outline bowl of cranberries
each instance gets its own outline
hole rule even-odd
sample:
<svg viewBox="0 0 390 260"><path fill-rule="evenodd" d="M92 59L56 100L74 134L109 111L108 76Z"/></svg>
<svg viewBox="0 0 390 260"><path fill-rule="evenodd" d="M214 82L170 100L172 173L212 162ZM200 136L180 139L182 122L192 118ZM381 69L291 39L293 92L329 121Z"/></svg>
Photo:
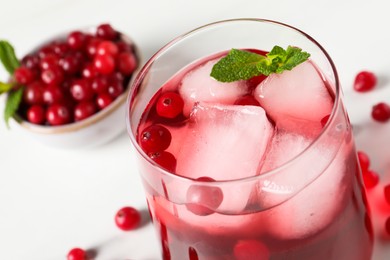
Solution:
<svg viewBox="0 0 390 260"><path fill-rule="evenodd" d="M20 102L13 116L13 123L45 143L50 145L64 147L80 147L93 146L107 142L125 130L124 118L125 114L125 103L128 87L140 63L139 51L131 39L124 34L117 31L109 24L102 24L96 27L68 32L44 42L20 60L11 77L11 82L14 82L13 90L22 88Z"/></svg>

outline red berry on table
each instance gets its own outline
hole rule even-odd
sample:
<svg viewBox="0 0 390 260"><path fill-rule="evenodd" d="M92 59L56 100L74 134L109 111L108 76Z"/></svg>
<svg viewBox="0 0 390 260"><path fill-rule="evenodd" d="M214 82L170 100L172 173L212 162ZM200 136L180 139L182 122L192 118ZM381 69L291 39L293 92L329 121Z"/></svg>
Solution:
<svg viewBox="0 0 390 260"><path fill-rule="evenodd" d="M105 55L109 55L115 57L117 54L118 56L118 48L116 44L114 42L110 41L102 41L98 46L96 53L96 55L100 55L104 56Z"/></svg>
<svg viewBox="0 0 390 260"><path fill-rule="evenodd" d="M372 90L375 86L377 82L377 79L375 74L371 72L367 71L364 71L360 72L356 75L354 83L354 89L359 92L366 92Z"/></svg>
<svg viewBox="0 0 390 260"><path fill-rule="evenodd" d="M27 118L29 122L36 124L42 124L45 122L46 118L45 114L46 112L44 108L42 106L38 105L32 105L27 111Z"/></svg>
<svg viewBox="0 0 390 260"><path fill-rule="evenodd" d="M103 94L99 94L96 99L96 103L98 106L100 110L104 109L112 103L113 99L110 95L106 93L101 93Z"/></svg>
<svg viewBox="0 0 390 260"><path fill-rule="evenodd" d="M61 69L57 67L53 67L55 68L50 68L41 72L41 78L44 83L48 85L60 85L64 79L64 77L63 73Z"/></svg>
<svg viewBox="0 0 390 260"><path fill-rule="evenodd" d="M140 145L143 150L148 153L158 152L163 151L168 148L171 142L172 137L171 134L168 129L160 125L151 125L143 130L140 137Z"/></svg>
<svg viewBox="0 0 390 260"><path fill-rule="evenodd" d="M122 230L127 231L132 230L138 227L141 221L141 214L135 209L131 207L123 207L116 213L115 218L115 222L118 228Z"/></svg>
<svg viewBox="0 0 390 260"><path fill-rule="evenodd" d="M389 184L385 186L384 189L384 195L386 200L390 205L390 184Z"/></svg>
<svg viewBox="0 0 390 260"><path fill-rule="evenodd" d="M99 25L96 32L96 36L97 36L106 40L115 40L118 36L118 35L117 31L114 30L110 24L103 24Z"/></svg>
<svg viewBox="0 0 390 260"><path fill-rule="evenodd" d="M62 102L64 98L64 95L60 87L56 86L47 86L43 91L43 99L44 103L49 105Z"/></svg>
<svg viewBox="0 0 390 260"><path fill-rule="evenodd" d="M85 47L86 41L87 39L85 34L79 31L74 31L69 34L67 38L67 42L70 47L75 50L81 50Z"/></svg>
<svg viewBox="0 0 390 260"><path fill-rule="evenodd" d="M74 99L78 101L85 101L92 100L94 96L94 92L91 86L91 83L86 79L77 79L71 84L70 89L71 94Z"/></svg>
<svg viewBox="0 0 390 260"><path fill-rule="evenodd" d="M215 212L215 211L223 201L223 194L222 190L218 187L203 185L193 184L195 185L191 185L187 191L187 201L186 205L187 209L196 215L202 216L206 216L211 214ZM205 182L214 182L215 180L209 177L201 177L195 180Z"/></svg>
<svg viewBox="0 0 390 260"><path fill-rule="evenodd" d="M370 162L370 160L368 156L365 152L361 151L358 151L357 154L359 163L363 173L364 172L365 172L369 170Z"/></svg>
<svg viewBox="0 0 390 260"><path fill-rule="evenodd" d="M383 102L382 102L373 106L371 115L373 119L379 122L387 122L390 118L390 106L387 104Z"/></svg>
<svg viewBox="0 0 390 260"><path fill-rule="evenodd" d="M94 114L96 113L97 109L95 103L91 101L83 101L76 105L75 109L74 110L74 117L75 121L79 121L89 117Z"/></svg>
<svg viewBox="0 0 390 260"><path fill-rule="evenodd" d="M235 256L237 260L262 259L266 260L270 259L270 251L267 246L263 243L257 240L239 240L234 247L234 256Z"/></svg>
<svg viewBox="0 0 390 260"><path fill-rule="evenodd" d="M67 260L87 260L88 258L86 251L80 248L74 248L70 250L67 255Z"/></svg>
<svg viewBox="0 0 390 260"><path fill-rule="evenodd" d="M371 189L375 187L379 182L379 175L375 172L371 170L366 170L368 171L363 172L363 179L366 189Z"/></svg>
<svg viewBox="0 0 390 260"><path fill-rule="evenodd" d="M66 124L71 122L72 117L69 109L66 105L60 104L55 104L50 106L49 106L46 112L46 120L47 120L49 124L54 126Z"/></svg>
<svg viewBox="0 0 390 260"><path fill-rule="evenodd" d="M174 92L164 92L158 99L156 105L156 111L159 116L172 119L181 114L183 110L184 104L184 102L182 98L178 93Z"/></svg>
<svg viewBox="0 0 390 260"><path fill-rule="evenodd" d="M159 152L149 153L148 156L159 165L163 168L170 172L175 172L177 162L175 157L170 153L165 151L163 151Z"/></svg>
<svg viewBox="0 0 390 260"><path fill-rule="evenodd" d="M30 105L41 104L43 103L43 96L44 86L43 82L37 81L35 81L26 86L23 93L23 101L28 104Z"/></svg>
<svg viewBox="0 0 390 260"><path fill-rule="evenodd" d="M110 55L96 55L94 59L93 64L96 70L97 71L102 74L105 75L111 74L115 69L115 62L114 58Z"/></svg>
<svg viewBox="0 0 390 260"><path fill-rule="evenodd" d="M19 83L23 85L31 83L35 78L34 72L30 69L26 67L18 67L14 72L14 74L15 80Z"/></svg>
<svg viewBox="0 0 390 260"><path fill-rule="evenodd" d="M127 52L123 52L121 53L120 53L117 59L117 65L118 69L122 74L126 76L130 76L133 73L137 66L137 61L133 53Z"/></svg>

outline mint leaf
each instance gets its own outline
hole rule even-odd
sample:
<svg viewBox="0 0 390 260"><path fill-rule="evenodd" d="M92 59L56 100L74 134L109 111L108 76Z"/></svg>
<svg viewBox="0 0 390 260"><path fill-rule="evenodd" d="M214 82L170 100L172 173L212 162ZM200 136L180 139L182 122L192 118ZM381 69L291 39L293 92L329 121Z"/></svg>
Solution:
<svg viewBox="0 0 390 260"><path fill-rule="evenodd" d="M8 95L7 99L4 113L4 117L7 127L9 127L9 119L14 115L18 108L20 104L22 98L23 92L23 88L19 88L18 90L12 91L9 92Z"/></svg>
<svg viewBox="0 0 390 260"><path fill-rule="evenodd" d="M300 48L289 46L286 50L279 46L274 46L272 50L265 56L255 53L236 49L232 49L228 54L213 66L210 76L221 82L230 82L240 80L246 80L261 74L268 76L272 73L282 73L283 71L292 69L309 58L310 54L301 50Z"/></svg>
<svg viewBox="0 0 390 260"><path fill-rule="evenodd" d="M14 85L10 83L6 83L0 82L0 95L7 92L11 90L13 86Z"/></svg>
<svg viewBox="0 0 390 260"><path fill-rule="evenodd" d="M0 59L5 68L9 73L11 75L14 73L15 69L19 67L20 65L19 61L16 56L15 53L14 49L11 44L6 41L2 40L0 42Z"/></svg>

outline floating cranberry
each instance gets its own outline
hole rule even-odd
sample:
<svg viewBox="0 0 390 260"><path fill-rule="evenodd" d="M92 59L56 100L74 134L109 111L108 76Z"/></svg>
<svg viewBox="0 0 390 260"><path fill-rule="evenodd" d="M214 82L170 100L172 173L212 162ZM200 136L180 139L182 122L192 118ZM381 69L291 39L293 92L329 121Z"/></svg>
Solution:
<svg viewBox="0 0 390 260"><path fill-rule="evenodd" d="M86 260L88 259L87 252L84 250L80 248L74 248L70 250L67 255L67 260Z"/></svg>
<svg viewBox="0 0 390 260"><path fill-rule="evenodd" d="M175 172L176 168L176 163L177 165L176 159L171 153L164 151L160 151L162 152L158 152L150 153L148 154L150 158L163 168L170 172Z"/></svg>
<svg viewBox="0 0 390 260"><path fill-rule="evenodd" d="M321 121L321 126L324 127L327 123L330 117L330 114L325 116L321 119L320 123Z"/></svg>
<svg viewBox="0 0 390 260"><path fill-rule="evenodd" d="M258 75L260 76L255 76L246 81L247 87L248 85L249 90L252 90L256 88L267 76L263 75Z"/></svg>
<svg viewBox="0 0 390 260"><path fill-rule="evenodd" d="M98 46L96 54L99 55L103 56L105 55L109 55L113 57L116 57L114 56L118 55L118 48L116 44L111 41L102 41Z"/></svg>
<svg viewBox="0 0 390 260"><path fill-rule="evenodd" d="M209 215L215 212L215 208L216 210L222 202L223 196L222 190L218 187L202 185L200 184L190 186L187 192L187 201L186 206L188 210L195 214L200 216L204 216ZM209 177L200 177L195 181L206 182L214 182L215 180Z"/></svg>
<svg viewBox="0 0 390 260"><path fill-rule="evenodd" d="M57 67L53 68L50 68L46 70L43 70L41 74L41 78L44 83L48 85L60 85L64 79L64 77L63 73L61 69Z"/></svg>
<svg viewBox="0 0 390 260"><path fill-rule="evenodd" d="M193 247L189 247L188 253L189 259L190 260L199 260L199 259L198 255L196 251Z"/></svg>
<svg viewBox="0 0 390 260"><path fill-rule="evenodd" d="M235 101L234 105L240 105L247 106L245 105L254 106L260 106L259 102L251 95L246 95L239 98Z"/></svg>
<svg viewBox="0 0 390 260"><path fill-rule="evenodd" d="M137 66L137 62L135 57L133 53L127 52L123 52L119 54L117 61L117 65L119 70L122 74L126 76L130 76L133 73Z"/></svg>
<svg viewBox="0 0 390 260"><path fill-rule="evenodd" d="M140 137L140 145L143 150L148 153L163 151L168 148L171 142L171 134L168 129L160 125L151 125L143 130Z"/></svg>
<svg viewBox="0 0 390 260"><path fill-rule="evenodd" d="M75 50L81 50L85 47L86 41L87 39L85 34L79 31L76 31L72 32L68 35L67 42L70 47Z"/></svg>
<svg viewBox="0 0 390 260"><path fill-rule="evenodd" d="M184 105L184 101L183 100L179 94L175 92L164 92L158 99L156 105L156 111L159 116L167 118L174 118L182 113Z"/></svg>
<svg viewBox="0 0 390 260"><path fill-rule="evenodd" d="M35 81L25 87L23 94L23 101L28 104L31 105L42 104L43 102L43 95L44 85L43 83L39 81Z"/></svg>
<svg viewBox="0 0 390 260"><path fill-rule="evenodd" d="M373 106L372 110L372 114L371 114L373 119L379 122L387 122L390 118L390 106L387 104L382 102Z"/></svg>
<svg viewBox="0 0 390 260"><path fill-rule="evenodd" d="M93 115L97 110L95 103L91 101L85 101L81 102L75 107L74 112L74 117L75 121L79 121L89 117Z"/></svg>
<svg viewBox="0 0 390 260"><path fill-rule="evenodd" d="M31 83L35 78L35 76L32 70L26 67L18 67L14 72L14 76L16 81L19 83L23 85Z"/></svg>
<svg viewBox="0 0 390 260"><path fill-rule="evenodd" d="M386 200L390 205L390 184L389 184L385 186L384 189L384 195Z"/></svg>
<svg viewBox="0 0 390 260"><path fill-rule="evenodd" d="M56 104L49 106L46 112L46 120L47 120L49 124L54 126L66 124L70 122L71 122L71 114L68 107L66 105L60 104Z"/></svg>
<svg viewBox="0 0 390 260"><path fill-rule="evenodd" d="M129 207L123 207L116 213L115 218L115 222L118 228L125 231L133 230L139 226L141 221L141 215L135 208Z"/></svg>
<svg viewBox="0 0 390 260"><path fill-rule="evenodd" d="M388 217L385 222L385 230L388 235L390 235L390 217Z"/></svg>
<svg viewBox="0 0 390 260"><path fill-rule="evenodd" d="M239 240L234 247L234 256L235 256L237 260L242 260L257 259L266 260L270 259L270 251L267 246L263 243L257 240Z"/></svg>
<svg viewBox="0 0 390 260"><path fill-rule="evenodd" d="M117 38L118 34L111 26L110 24L102 24L98 26L96 33L97 36L106 40L114 40Z"/></svg>
<svg viewBox="0 0 390 260"><path fill-rule="evenodd" d="M92 100L94 96L94 92L89 81L85 79L78 79L73 82L70 87L70 91L72 95L73 98L78 101L87 101Z"/></svg>
<svg viewBox="0 0 390 260"><path fill-rule="evenodd" d="M368 171L363 172L363 179L365 186L367 189L371 189L375 187L379 182L379 175L375 172L371 170L366 170Z"/></svg>
<svg viewBox="0 0 390 260"><path fill-rule="evenodd" d="M374 73L367 71L363 71L361 72L360 72L356 75L354 83L354 89L359 92L366 92L371 90L375 87L377 80L377 79Z"/></svg>
<svg viewBox="0 0 390 260"><path fill-rule="evenodd" d="M46 119L45 114L45 110L42 106L38 105L32 105L27 111L27 118L29 122L36 124L42 124L44 123Z"/></svg>
<svg viewBox="0 0 390 260"><path fill-rule="evenodd" d="M357 154L359 163L363 173L364 172L365 172L369 170L370 162L370 160L368 156L365 152L361 151L358 151Z"/></svg>
<svg viewBox="0 0 390 260"><path fill-rule="evenodd" d="M112 103L113 99L109 94L103 93L101 94L99 94L96 99L96 103L98 106L100 110L104 109Z"/></svg>
<svg viewBox="0 0 390 260"><path fill-rule="evenodd" d="M56 86L47 86L43 91L43 99L44 103L49 105L62 102L64 98L64 95L60 87Z"/></svg>
<svg viewBox="0 0 390 260"><path fill-rule="evenodd" d="M97 71L102 74L105 75L111 74L115 69L115 62L114 58L110 55L106 55L100 56L102 55L96 55L94 59L93 64L96 70Z"/></svg>

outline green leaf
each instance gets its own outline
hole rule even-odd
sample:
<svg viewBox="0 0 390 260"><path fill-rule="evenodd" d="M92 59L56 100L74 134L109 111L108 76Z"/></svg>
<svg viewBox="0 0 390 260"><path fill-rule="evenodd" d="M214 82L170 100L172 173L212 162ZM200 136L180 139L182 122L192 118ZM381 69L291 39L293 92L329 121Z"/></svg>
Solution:
<svg viewBox="0 0 390 260"><path fill-rule="evenodd" d="M10 83L6 83L0 82L0 95L7 92L11 90L13 86L14 85Z"/></svg>
<svg viewBox="0 0 390 260"><path fill-rule="evenodd" d="M7 99L4 113L4 117L7 127L9 127L9 120L15 113L18 109L22 98L23 92L23 88L19 88L18 90L9 92Z"/></svg>
<svg viewBox="0 0 390 260"><path fill-rule="evenodd" d="M306 52L304 52L299 48L290 46L285 50L279 46L274 46L270 52L266 56L242 50L233 49L223 58L214 65L210 75L220 82L230 82L240 80L246 80L261 74L268 76L272 73L281 73L286 70L290 70L308 59L311 55Z"/></svg>
<svg viewBox="0 0 390 260"><path fill-rule="evenodd" d="M15 53L14 49L10 43L6 41L2 40L0 42L0 59L2 63L5 68L10 74L11 75L14 73L15 69L19 67L20 65L19 61L16 56Z"/></svg>

